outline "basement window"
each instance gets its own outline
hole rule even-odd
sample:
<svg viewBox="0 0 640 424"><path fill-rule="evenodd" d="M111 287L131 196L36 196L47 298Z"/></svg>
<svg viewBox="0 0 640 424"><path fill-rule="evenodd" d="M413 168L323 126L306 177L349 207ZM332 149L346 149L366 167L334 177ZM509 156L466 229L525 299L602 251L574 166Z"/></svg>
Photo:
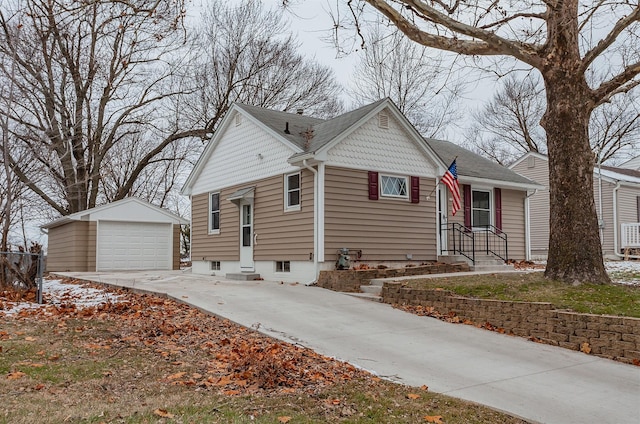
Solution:
<svg viewBox="0 0 640 424"><path fill-rule="evenodd" d="M210 261L210 270L217 271L221 270L221 265L220 261Z"/></svg>
<svg viewBox="0 0 640 424"><path fill-rule="evenodd" d="M276 261L276 272L290 272L290 261Z"/></svg>

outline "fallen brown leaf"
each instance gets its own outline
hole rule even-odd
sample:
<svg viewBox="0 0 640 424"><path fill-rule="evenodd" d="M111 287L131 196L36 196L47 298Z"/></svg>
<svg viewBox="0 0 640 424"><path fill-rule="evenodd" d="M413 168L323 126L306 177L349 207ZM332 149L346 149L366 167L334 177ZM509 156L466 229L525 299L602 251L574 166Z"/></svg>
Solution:
<svg viewBox="0 0 640 424"><path fill-rule="evenodd" d="M22 372L18 371L14 371L16 372L12 372L7 375L7 379L12 380L16 380L21 378L25 376L26 374Z"/></svg>
<svg viewBox="0 0 640 424"><path fill-rule="evenodd" d="M170 419L174 418L174 415L166 410L167 409L157 409L152 412L156 415L163 418L168 418Z"/></svg>
<svg viewBox="0 0 640 424"><path fill-rule="evenodd" d="M282 416L278 417L278 422L285 424L289 422L291 419L291 417L289 416Z"/></svg>
<svg viewBox="0 0 640 424"><path fill-rule="evenodd" d="M405 396L409 399L415 400L420 398L420 395L412 393L410 393Z"/></svg>
<svg viewBox="0 0 640 424"><path fill-rule="evenodd" d="M592 350L588 342L584 342L583 344L582 342L580 349L583 353L590 354Z"/></svg>
<svg viewBox="0 0 640 424"><path fill-rule="evenodd" d="M444 422L442 420L442 416L424 416L425 421L429 423L440 424L444 424Z"/></svg>

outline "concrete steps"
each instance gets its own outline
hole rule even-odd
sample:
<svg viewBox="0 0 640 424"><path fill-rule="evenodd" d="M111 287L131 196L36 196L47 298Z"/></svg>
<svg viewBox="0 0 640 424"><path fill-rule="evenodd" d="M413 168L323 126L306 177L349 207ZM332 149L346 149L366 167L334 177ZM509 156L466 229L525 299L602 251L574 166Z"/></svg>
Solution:
<svg viewBox="0 0 640 424"><path fill-rule="evenodd" d="M241 281L248 281L257 280L261 279L260 274L254 273L244 272L240 272L242 273L227 273L225 276L227 279Z"/></svg>
<svg viewBox="0 0 640 424"><path fill-rule="evenodd" d="M476 255L475 261L475 265L467 257L460 255L449 255L447 256L439 256L437 261L448 263L467 262L470 266L470 270L478 272L503 272L516 269L512 265L508 265L502 260L490 255Z"/></svg>
<svg viewBox="0 0 640 424"><path fill-rule="evenodd" d="M353 293L349 292L351 293L344 293L350 296L358 298L375 302L381 302L382 300L381 296L369 293Z"/></svg>

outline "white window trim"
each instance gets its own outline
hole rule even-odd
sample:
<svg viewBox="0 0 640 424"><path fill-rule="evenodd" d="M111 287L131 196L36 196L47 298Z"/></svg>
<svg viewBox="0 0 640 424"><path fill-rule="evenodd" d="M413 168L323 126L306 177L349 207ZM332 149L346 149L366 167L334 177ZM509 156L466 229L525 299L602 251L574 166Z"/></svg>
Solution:
<svg viewBox="0 0 640 424"><path fill-rule="evenodd" d="M471 203L470 207L472 230L475 231L484 231L486 227L480 227L474 226L473 217L474 208L473 205L473 192L485 192L489 194L489 225L494 225L495 207L493 199L493 189L484 187L471 187Z"/></svg>
<svg viewBox="0 0 640 424"><path fill-rule="evenodd" d="M302 185L301 172L293 172L295 173L284 174L284 212L298 211L301 209L302 197ZM299 189L298 187L299 195L299 203L296 205L289 205L288 203L289 199L289 195L288 178L294 175L298 175L299 181Z"/></svg>
<svg viewBox="0 0 640 424"><path fill-rule="evenodd" d="M274 261L274 272L277 274L290 274L291 272L291 261L284 260ZM283 267L282 267L284 270L284 264L288 262L289 264L289 270L287 271L281 270L283 271L278 271L278 263L282 263Z"/></svg>
<svg viewBox="0 0 640 424"><path fill-rule="evenodd" d="M216 229L212 229L212 209L211 211L212 204L211 199L213 194L218 194L218 218L219 218L218 222L220 227L221 208L220 210L221 203L221 199L219 191L208 192L208 234L212 235L213 234L220 234L220 228Z"/></svg>
<svg viewBox="0 0 640 424"><path fill-rule="evenodd" d="M379 172L379 179L378 183L379 187L379 193L380 197L396 199L400 199L407 200L410 198L410 192L411 190L409 177L401 175L385 174ZM405 180L406 194L405 196L399 195L392 195L383 193L383 187L382 178L384 177L401 178Z"/></svg>

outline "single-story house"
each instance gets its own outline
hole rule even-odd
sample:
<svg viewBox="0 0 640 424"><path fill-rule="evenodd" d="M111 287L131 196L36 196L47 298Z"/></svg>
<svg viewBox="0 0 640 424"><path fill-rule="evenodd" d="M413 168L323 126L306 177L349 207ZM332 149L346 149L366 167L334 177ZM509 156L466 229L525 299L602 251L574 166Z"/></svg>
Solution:
<svg viewBox="0 0 640 424"><path fill-rule="evenodd" d="M600 226L600 236L604 257L610 259L622 258L632 250L640 248L640 171L633 168L634 164L640 165L638 160L633 159L618 167L602 166L594 168L594 199ZM529 198L531 242L530 240L530 255L532 259L546 259L549 245L549 169L547 156L536 152L528 152L510 165L510 169L535 181L544 187Z"/></svg>
<svg viewBox="0 0 640 424"><path fill-rule="evenodd" d="M164 270L179 269L180 261L180 226L188 224L188 221L170 212L139 199L131 197L66 216L41 226L48 233L47 271L66 271L83 272L125 270Z"/></svg>
<svg viewBox="0 0 640 424"><path fill-rule="evenodd" d="M384 99L328 120L240 104L232 105L184 185L182 193L191 197L191 255L194 273L211 274L257 273L264 278L285 281L314 282L321 270L333 269L343 253L348 250L351 258L371 264L435 261L442 256L452 253L477 230L490 229L501 236L508 235L508 258L524 259L526 250L525 197L539 185L508 169L448 142L423 138L390 99ZM456 216L452 216L450 192L439 180L456 157L463 206ZM500 241L502 254L506 256L506 241Z"/></svg>

